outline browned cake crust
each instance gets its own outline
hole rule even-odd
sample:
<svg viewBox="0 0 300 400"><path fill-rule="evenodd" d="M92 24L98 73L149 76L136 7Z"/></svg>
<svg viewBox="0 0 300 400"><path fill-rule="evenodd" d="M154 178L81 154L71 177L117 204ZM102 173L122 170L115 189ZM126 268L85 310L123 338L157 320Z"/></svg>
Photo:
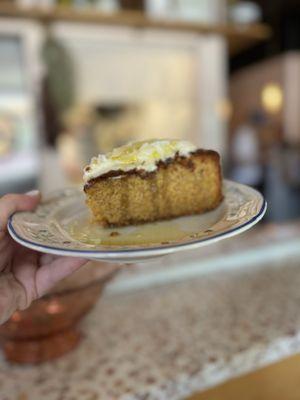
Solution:
<svg viewBox="0 0 300 400"><path fill-rule="evenodd" d="M84 188L87 198L87 204L91 210L95 220L104 226L122 226L171 218L185 215L198 214L216 208L222 200L222 180L219 154L210 150L198 150L187 157L177 156L164 162L159 162L154 172L148 172L133 170L127 172L121 171L112 171L88 182Z"/></svg>

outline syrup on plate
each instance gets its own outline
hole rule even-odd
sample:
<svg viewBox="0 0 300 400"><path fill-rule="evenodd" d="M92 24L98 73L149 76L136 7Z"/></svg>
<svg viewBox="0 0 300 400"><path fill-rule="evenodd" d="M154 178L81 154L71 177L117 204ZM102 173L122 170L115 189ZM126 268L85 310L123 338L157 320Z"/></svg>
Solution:
<svg viewBox="0 0 300 400"><path fill-rule="evenodd" d="M207 234L207 230L220 219L224 212L224 208L221 204L216 210L203 214L177 218L171 220L148 223L135 226L124 227L118 228L114 227L110 228L104 228L95 222L93 222L91 217L86 210L75 218L70 218L69 222L64 227L70 236L77 241L87 244L94 245L117 246L138 246L157 245L173 243L185 239L200 237Z"/></svg>

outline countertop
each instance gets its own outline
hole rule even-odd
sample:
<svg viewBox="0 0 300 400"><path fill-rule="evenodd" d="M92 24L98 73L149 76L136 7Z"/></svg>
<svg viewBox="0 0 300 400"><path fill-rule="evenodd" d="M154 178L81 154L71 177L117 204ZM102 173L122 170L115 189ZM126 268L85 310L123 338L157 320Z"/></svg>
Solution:
<svg viewBox="0 0 300 400"><path fill-rule="evenodd" d="M300 256L292 254L254 264L245 268L236 268L225 271L213 270L209 273L163 284L125 292L109 291L82 324L85 336L79 348L62 359L36 367L31 366L23 367L8 365L4 360L0 360L0 386L1 400L110 400L114 399L123 400L173 400L182 399L198 391L202 391L228 379L253 370L300 351ZM283 235L288 243L292 239L287 232Z"/></svg>

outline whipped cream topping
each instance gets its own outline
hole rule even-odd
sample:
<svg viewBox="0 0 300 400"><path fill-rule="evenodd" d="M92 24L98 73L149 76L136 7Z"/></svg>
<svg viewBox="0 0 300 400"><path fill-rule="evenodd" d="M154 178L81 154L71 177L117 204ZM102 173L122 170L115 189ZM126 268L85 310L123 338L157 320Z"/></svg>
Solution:
<svg viewBox="0 0 300 400"><path fill-rule="evenodd" d="M178 140L150 140L148 141L131 142L121 147L115 149L111 152L105 155L101 154L91 160L90 164L84 168L84 174L83 179L85 183L111 171L120 170L124 172L136 169L148 172L156 171L158 162L173 158L177 153L181 156L187 156L198 148L188 141Z"/></svg>

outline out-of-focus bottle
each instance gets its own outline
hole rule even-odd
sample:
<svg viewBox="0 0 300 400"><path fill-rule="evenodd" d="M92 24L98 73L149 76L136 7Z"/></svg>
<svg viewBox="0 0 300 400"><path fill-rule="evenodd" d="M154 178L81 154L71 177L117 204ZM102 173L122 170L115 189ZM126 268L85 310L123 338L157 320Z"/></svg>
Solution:
<svg viewBox="0 0 300 400"><path fill-rule="evenodd" d="M236 181L246 184L261 190L263 189L263 184L264 176L261 149L261 141L259 135L260 130L259 128L262 122L262 116L257 113L253 113L244 124L239 126L233 136L231 147L231 157L232 163L231 174L231 178Z"/></svg>
<svg viewBox="0 0 300 400"><path fill-rule="evenodd" d="M294 145L292 146L284 142L280 142L270 147L268 154L268 159L266 163L265 182L265 195L269 205L267 215L268 219L277 222L299 219L300 217L300 147Z"/></svg>

